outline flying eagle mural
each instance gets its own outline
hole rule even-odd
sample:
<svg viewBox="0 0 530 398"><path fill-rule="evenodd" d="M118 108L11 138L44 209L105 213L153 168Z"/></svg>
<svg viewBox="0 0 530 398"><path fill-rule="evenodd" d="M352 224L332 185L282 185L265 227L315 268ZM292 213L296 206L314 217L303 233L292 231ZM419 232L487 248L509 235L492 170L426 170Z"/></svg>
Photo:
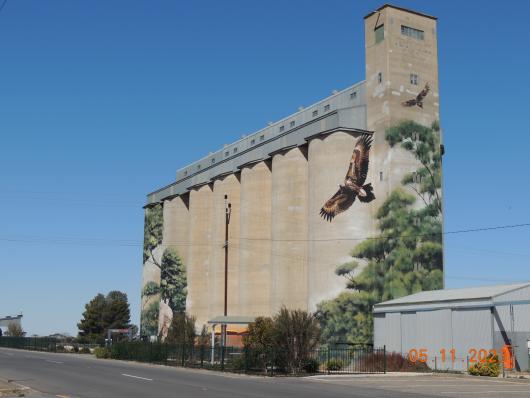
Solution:
<svg viewBox="0 0 530 398"><path fill-rule="evenodd" d="M417 106L421 108L423 108L423 102L424 98L425 98L430 90L430 87L428 83L426 83L424 89L414 98L404 102L402 102L402 105L406 107L410 107Z"/></svg>
<svg viewBox="0 0 530 398"><path fill-rule="evenodd" d="M372 137L367 134L363 134L356 142L345 179L344 185L339 185L339 189L324 205L320 211L320 215L326 220L331 222L335 216L347 210L353 203L357 196L361 202L368 203L375 199L371 183L364 185L367 175L369 164L369 153L372 142Z"/></svg>

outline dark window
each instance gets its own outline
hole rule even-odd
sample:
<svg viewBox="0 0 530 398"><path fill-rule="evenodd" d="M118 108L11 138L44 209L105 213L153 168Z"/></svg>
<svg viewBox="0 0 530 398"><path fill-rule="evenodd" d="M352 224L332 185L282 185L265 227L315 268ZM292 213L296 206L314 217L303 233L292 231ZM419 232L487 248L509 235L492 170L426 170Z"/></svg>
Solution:
<svg viewBox="0 0 530 398"><path fill-rule="evenodd" d="M319 116L318 115L318 110L314 110L312 113L313 117Z"/></svg>
<svg viewBox="0 0 530 398"><path fill-rule="evenodd" d="M215 158L212 158L211 161L211 163L215 163Z"/></svg>
<svg viewBox="0 0 530 398"><path fill-rule="evenodd" d="M295 121L291 121L290 124L290 126L291 128L295 126Z"/></svg>
<svg viewBox="0 0 530 398"><path fill-rule="evenodd" d="M375 32L375 43L377 44L384 40L384 25L379 25L381 26L376 27Z"/></svg>
<svg viewBox="0 0 530 398"><path fill-rule="evenodd" d="M324 106L324 112L328 112L330 109L330 105L328 104Z"/></svg>
<svg viewBox="0 0 530 398"><path fill-rule="evenodd" d="M238 149L239 148L235 147L234 146L233 151L234 154L237 153Z"/></svg>
<svg viewBox="0 0 530 398"><path fill-rule="evenodd" d="M250 143L252 145L256 144L255 143L255 139L252 139Z"/></svg>
<svg viewBox="0 0 530 398"><path fill-rule="evenodd" d="M381 72L379 72L378 75L378 83L381 84L383 80L383 77Z"/></svg>
<svg viewBox="0 0 530 398"><path fill-rule="evenodd" d="M383 172L381 172L379 173L380 181L383 181Z"/></svg>
<svg viewBox="0 0 530 398"><path fill-rule="evenodd" d="M260 137L260 141L264 141L265 137L266 136L262 135Z"/></svg>
<svg viewBox="0 0 530 398"><path fill-rule="evenodd" d="M228 157L229 155L229 151L225 151L225 157Z"/></svg>
<svg viewBox="0 0 530 398"><path fill-rule="evenodd" d="M357 97L357 93L358 92L354 91L350 94L350 99L355 99Z"/></svg>
<svg viewBox="0 0 530 398"><path fill-rule="evenodd" d="M419 79L417 74L410 74L410 83L413 85L418 85L418 83Z"/></svg>
<svg viewBox="0 0 530 398"><path fill-rule="evenodd" d="M279 127L279 131L282 132L283 132L285 127L283 125Z"/></svg>
<svg viewBox="0 0 530 398"><path fill-rule="evenodd" d="M410 27L403 25L401 25L401 33L406 36L411 37L418 40L424 40L424 31Z"/></svg>
<svg viewBox="0 0 530 398"><path fill-rule="evenodd" d="M197 165L197 170L200 170L201 169L201 165Z"/></svg>
<svg viewBox="0 0 530 398"><path fill-rule="evenodd" d="M188 172L187 170L185 171L184 172L184 176L187 176Z"/></svg>

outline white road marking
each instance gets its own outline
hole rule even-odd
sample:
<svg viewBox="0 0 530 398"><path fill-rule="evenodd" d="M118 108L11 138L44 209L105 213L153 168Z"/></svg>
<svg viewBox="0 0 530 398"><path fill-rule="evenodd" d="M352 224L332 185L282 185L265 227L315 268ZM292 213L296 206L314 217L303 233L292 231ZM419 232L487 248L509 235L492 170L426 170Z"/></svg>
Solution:
<svg viewBox="0 0 530 398"><path fill-rule="evenodd" d="M46 362L59 364L63 364L64 362L57 361L51 360L45 360Z"/></svg>
<svg viewBox="0 0 530 398"><path fill-rule="evenodd" d="M496 391L480 391L466 392L462 391L446 392L441 392L441 394L457 394L457 396L461 394L497 394L502 393L500 394L515 393L527 393L530 391L526 390L498 390Z"/></svg>
<svg viewBox="0 0 530 398"><path fill-rule="evenodd" d="M148 381L153 381L153 379L141 377L140 376L136 376L127 374L122 374L122 376L134 378Z"/></svg>

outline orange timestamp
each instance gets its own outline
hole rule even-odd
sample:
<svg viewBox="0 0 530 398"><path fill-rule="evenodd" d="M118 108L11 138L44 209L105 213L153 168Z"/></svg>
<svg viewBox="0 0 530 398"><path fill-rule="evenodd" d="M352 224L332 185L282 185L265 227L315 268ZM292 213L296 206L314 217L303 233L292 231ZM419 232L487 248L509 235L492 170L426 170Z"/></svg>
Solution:
<svg viewBox="0 0 530 398"><path fill-rule="evenodd" d="M469 363L474 363L478 362L483 363L499 363L499 356L496 349L483 349L470 348L467 353ZM411 348L408 353L408 360L414 363L419 362L426 363L429 359L429 354L427 348ZM513 351L511 346L506 345L502 348L501 353L502 361L505 368L509 369L513 368ZM449 351L444 348L439 350L442 363L448 360L454 363L456 359L456 349L452 348Z"/></svg>

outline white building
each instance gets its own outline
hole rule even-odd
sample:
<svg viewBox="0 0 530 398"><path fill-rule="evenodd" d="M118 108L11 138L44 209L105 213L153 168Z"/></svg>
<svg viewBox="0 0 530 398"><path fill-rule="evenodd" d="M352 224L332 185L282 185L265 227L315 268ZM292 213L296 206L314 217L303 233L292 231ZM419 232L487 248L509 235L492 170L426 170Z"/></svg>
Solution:
<svg viewBox="0 0 530 398"><path fill-rule="evenodd" d="M430 368L464 370L475 360L479 360L494 350L501 356L503 346L509 344L514 347L515 365L519 370L529 370L530 342L530 283L519 284L426 291L374 305L374 346L386 346L387 351L401 353L405 355L427 357L427 363Z"/></svg>

